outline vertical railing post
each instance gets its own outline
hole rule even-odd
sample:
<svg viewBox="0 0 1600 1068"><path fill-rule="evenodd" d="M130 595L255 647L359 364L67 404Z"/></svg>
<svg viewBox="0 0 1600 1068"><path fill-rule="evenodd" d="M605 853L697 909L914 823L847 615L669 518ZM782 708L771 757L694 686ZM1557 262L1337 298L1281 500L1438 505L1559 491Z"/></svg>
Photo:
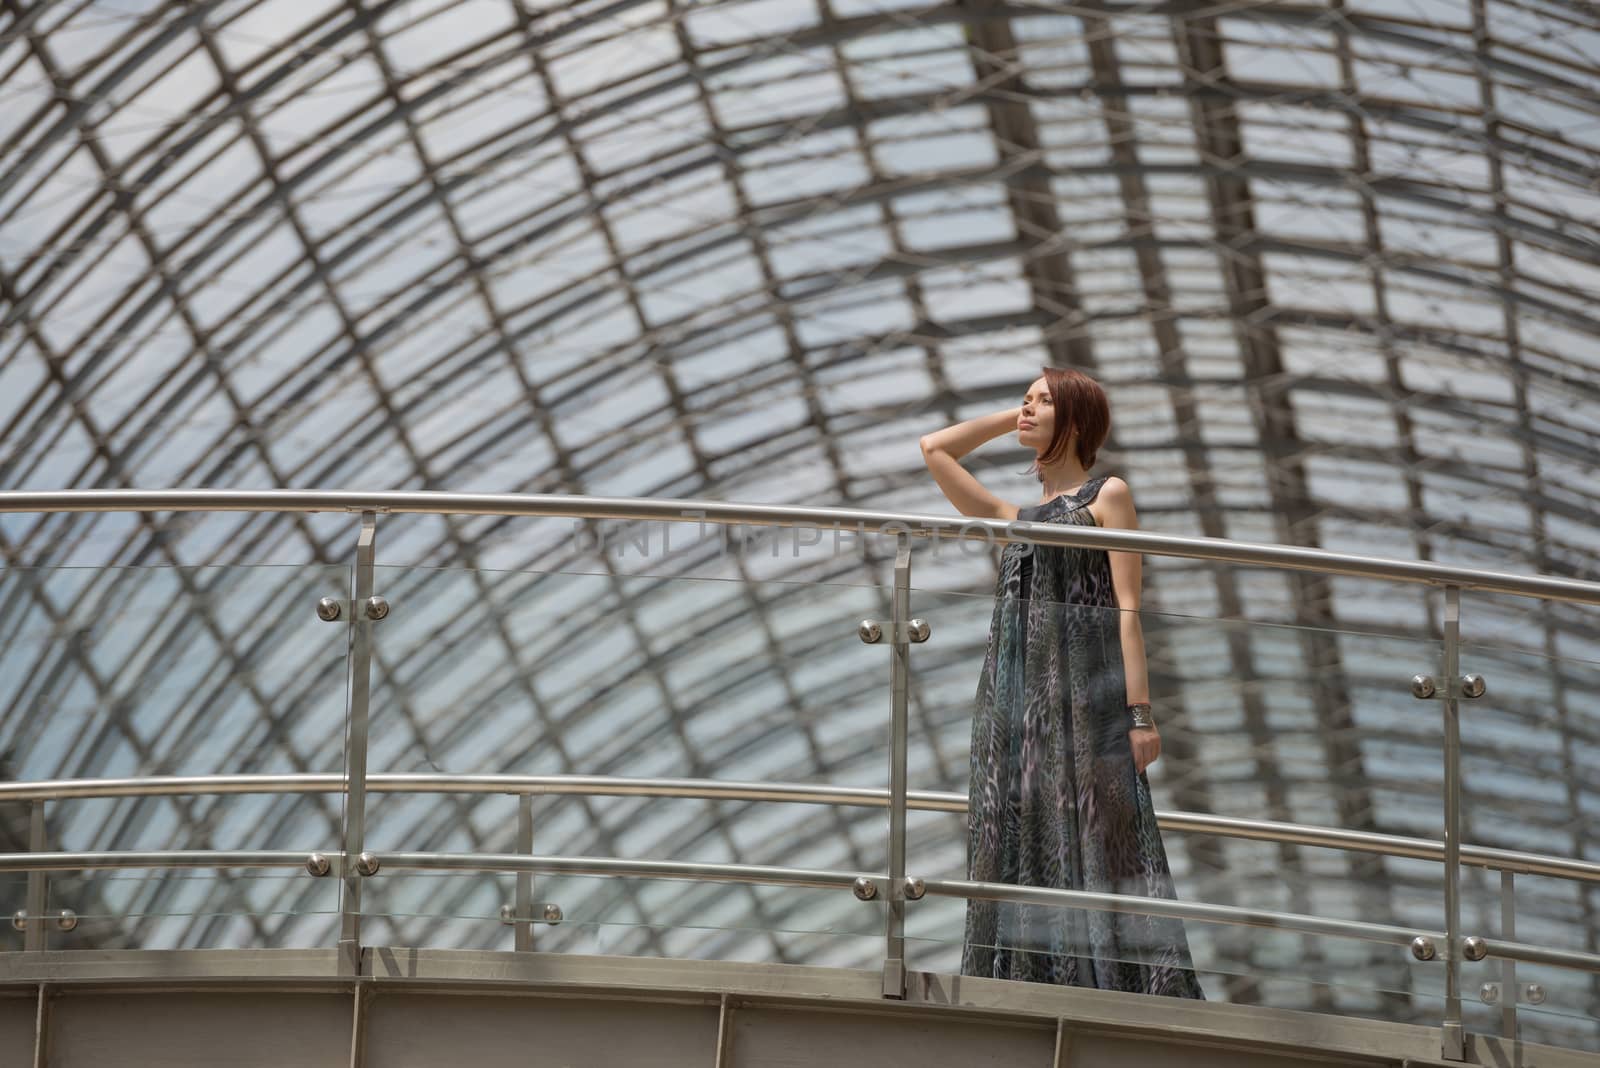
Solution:
<svg viewBox="0 0 1600 1068"><path fill-rule="evenodd" d="M368 602L373 597L376 513L363 512L352 579L352 597L350 617L349 702L345 752L346 799L344 817L341 914L339 965L341 974L360 975L361 960L362 875L357 871L356 860L364 849L366 786L369 718L371 643L373 615Z"/></svg>
<svg viewBox="0 0 1600 1068"><path fill-rule="evenodd" d="M48 896L47 871L32 870L28 872L24 935L24 951L41 951L47 948L48 930L45 917ZM46 802L42 799L35 799L30 805L29 852L44 853L48 847L46 834L45 811Z"/></svg>
<svg viewBox="0 0 1600 1068"><path fill-rule="evenodd" d="M1463 1060L1465 1055L1460 991L1462 944L1460 921L1460 851L1462 824L1461 797L1459 700L1460 684L1460 587L1448 586L1445 590L1443 648L1445 685L1444 702L1444 832L1445 838L1444 879L1446 940L1446 1003L1441 1039L1441 1057L1447 1060Z"/></svg>
<svg viewBox="0 0 1600 1068"><path fill-rule="evenodd" d="M514 908L514 947L516 951L531 951L533 947L532 940L532 872L517 872ZM519 796L517 840L516 845L518 855L531 857L533 850L533 796L525 793Z"/></svg>
<svg viewBox="0 0 1600 1068"><path fill-rule="evenodd" d="M906 980L904 954L905 888L906 870L906 803L908 748L908 705L910 628L910 542L908 534L899 534L897 541L892 611L891 654L891 703L889 793L889 835L886 956L883 975L883 996L904 998Z"/></svg>
<svg viewBox="0 0 1600 1068"><path fill-rule="evenodd" d="M1518 1038L1517 1008L1519 999L1519 990L1516 979L1516 961L1510 958L1502 958L1500 962L1501 980L1500 1000L1502 1012L1502 1036L1511 1042ZM1507 942L1515 942L1515 877L1512 871L1501 871L1501 938Z"/></svg>

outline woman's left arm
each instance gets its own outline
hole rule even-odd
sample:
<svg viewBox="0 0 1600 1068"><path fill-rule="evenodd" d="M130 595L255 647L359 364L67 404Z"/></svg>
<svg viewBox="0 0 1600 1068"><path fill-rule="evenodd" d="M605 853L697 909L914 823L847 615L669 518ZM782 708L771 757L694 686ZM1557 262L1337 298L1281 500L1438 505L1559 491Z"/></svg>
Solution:
<svg viewBox="0 0 1600 1068"><path fill-rule="evenodd" d="M1125 674L1127 703L1132 704L1149 702L1148 666L1140 612L1142 577L1142 557L1139 553L1110 551L1108 555L1115 596L1119 610L1121 645ZM1138 519L1129 486L1121 478L1107 479L1094 503L1100 506L1097 518L1103 527L1138 529ZM1131 729L1129 734L1136 770L1142 772L1159 757L1161 745L1157 727Z"/></svg>

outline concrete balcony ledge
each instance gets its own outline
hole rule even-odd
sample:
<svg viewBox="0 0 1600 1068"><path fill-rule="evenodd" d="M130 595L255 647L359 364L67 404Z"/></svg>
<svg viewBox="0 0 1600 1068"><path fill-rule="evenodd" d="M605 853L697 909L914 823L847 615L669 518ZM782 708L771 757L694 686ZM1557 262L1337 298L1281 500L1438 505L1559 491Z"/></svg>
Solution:
<svg viewBox="0 0 1600 1068"><path fill-rule="evenodd" d="M1198 1002L913 972L905 1001L883 1000L879 972L818 967L637 958L377 947L364 950L361 976L341 976L335 950L85 951L0 954L0 1064L56 1068L96 1065L372 1066L379 1068L444 1065L747 1068L890 1065L911 1068L1275 1068L1314 1062L1349 1066L1442 1064L1438 1029L1249 1006ZM1465 1064L1499 1068L1600 1068L1600 1055L1472 1034Z"/></svg>

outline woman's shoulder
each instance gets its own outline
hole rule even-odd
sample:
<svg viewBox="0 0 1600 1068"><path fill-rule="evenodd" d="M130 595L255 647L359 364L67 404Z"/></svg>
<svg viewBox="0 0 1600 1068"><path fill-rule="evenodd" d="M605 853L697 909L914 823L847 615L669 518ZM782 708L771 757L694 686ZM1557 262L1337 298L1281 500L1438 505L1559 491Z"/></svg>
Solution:
<svg viewBox="0 0 1600 1068"><path fill-rule="evenodd" d="M1079 496L1085 502L1101 498L1117 501L1131 501L1131 487L1122 476L1108 474L1095 477L1087 482Z"/></svg>
<svg viewBox="0 0 1600 1068"><path fill-rule="evenodd" d="M1125 479L1111 474L1095 480L1091 483L1092 491L1084 493L1084 505L1093 504L1092 512L1099 526L1138 528L1137 512L1134 506L1131 488Z"/></svg>

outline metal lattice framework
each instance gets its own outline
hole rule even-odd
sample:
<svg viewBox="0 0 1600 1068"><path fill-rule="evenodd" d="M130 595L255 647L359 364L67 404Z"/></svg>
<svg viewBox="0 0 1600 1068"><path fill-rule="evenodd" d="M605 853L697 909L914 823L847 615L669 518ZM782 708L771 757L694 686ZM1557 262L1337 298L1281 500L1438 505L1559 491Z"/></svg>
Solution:
<svg viewBox="0 0 1600 1068"><path fill-rule="evenodd" d="M1590 4L1552 0L911 4L887 0L574 2L7 2L0 21L0 488L127 486L436 488L826 502L946 513L914 447L925 430L1013 402L1042 361L1091 369L1111 391L1116 423L1104 467L1127 477L1151 529L1596 576L1600 230L1600 17ZM524 522L396 520L379 537L397 615L377 650L373 770L556 771L882 781L882 663L851 643L853 619L882 607L883 554L721 555L703 543L645 564ZM352 532L337 516L52 517L0 520L0 737L9 777L171 772L338 769L342 652L307 607L339 582ZM1147 575L1154 684L1170 710L1159 800L1170 807L1410 833L1437 833L1436 736L1403 691L1436 651L1439 605L1411 590L1162 562ZM1594 858L1600 626L1581 610L1479 601L1463 620L1497 700L1468 728L1468 840ZM869 866L882 847L872 818L586 798L552 808L538 838L565 852L639 851ZM560 935L661 951L847 960L851 906L707 888L625 886ZM99 944L293 939L316 900L304 882L221 878L68 882ZM1315 910L1420 916L1430 879L1403 865L1193 838L1170 845L1187 895ZM338 824L336 797L124 802L58 812L51 834L76 846L206 845L250 831L286 848ZM1297 942L1231 941L1202 937L1228 997L1362 1011L1380 986L1388 1013L1418 994L1405 967ZM967 715L987 618L985 599L945 592L925 612L949 638L918 675L914 786L964 789ZM373 831L413 848L504 848L515 814L486 802L434 797L389 802ZM461 878L394 893L396 937L495 945L496 883ZM1537 907L1592 952L1598 948L1594 897L1553 888ZM986 560L951 555L918 570L931 587L982 594L993 579ZM985 479L1028 501L1022 453L997 443ZM960 868L959 826L925 828L929 864ZM1319 984L1284 992L1260 982L1284 951ZM1565 1005L1593 1013L1593 991L1568 989ZM926 934L944 964L956 929Z"/></svg>

